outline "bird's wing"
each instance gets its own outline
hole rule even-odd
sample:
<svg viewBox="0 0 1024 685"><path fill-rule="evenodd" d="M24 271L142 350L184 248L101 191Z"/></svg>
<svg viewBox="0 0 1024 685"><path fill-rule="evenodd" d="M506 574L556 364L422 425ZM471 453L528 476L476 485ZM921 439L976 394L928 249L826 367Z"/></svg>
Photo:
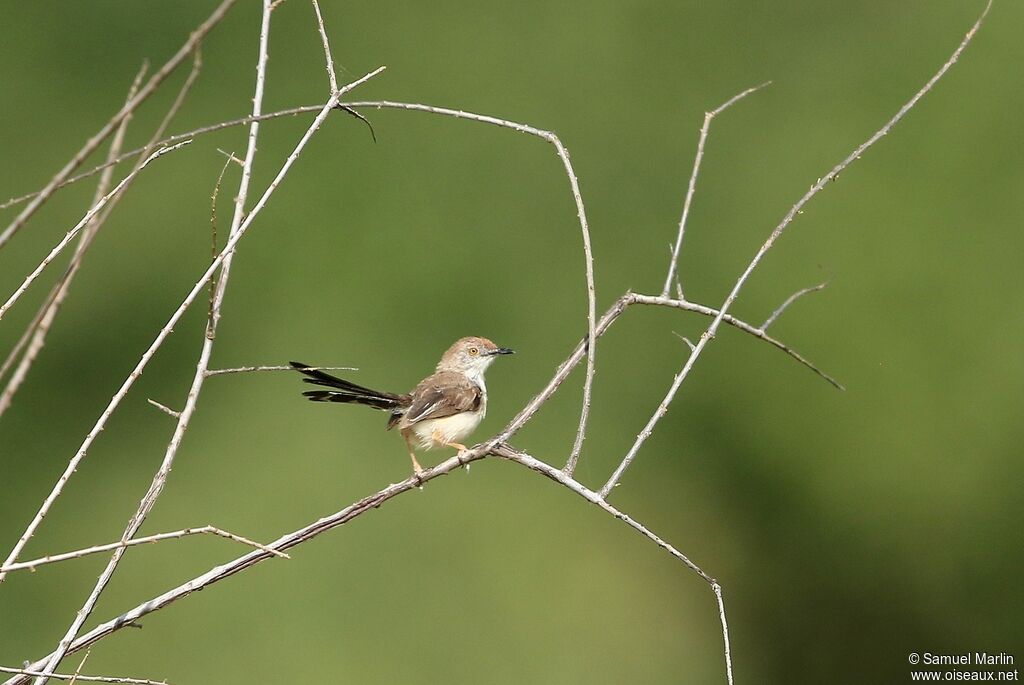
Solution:
<svg viewBox="0 0 1024 685"><path fill-rule="evenodd" d="M424 420L441 418L469 411L475 411L480 408L483 398L483 394L481 388L462 374L450 372L440 372L422 381L412 393L413 401L404 417L404 425L410 425Z"/></svg>

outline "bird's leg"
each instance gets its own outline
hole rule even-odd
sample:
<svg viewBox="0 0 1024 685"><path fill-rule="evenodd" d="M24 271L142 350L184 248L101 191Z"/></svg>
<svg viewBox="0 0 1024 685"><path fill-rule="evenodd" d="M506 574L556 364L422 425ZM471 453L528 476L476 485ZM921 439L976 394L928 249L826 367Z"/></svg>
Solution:
<svg viewBox="0 0 1024 685"><path fill-rule="evenodd" d="M403 437L405 440L408 450L409 455L412 461L414 472L418 477L423 471L415 456L413 446L408 433L403 432Z"/></svg>
<svg viewBox="0 0 1024 685"><path fill-rule="evenodd" d="M468 448L463 444L455 442L446 441L438 429L432 430L432 438L435 443L454 448L460 451L468 451Z"/></svg>

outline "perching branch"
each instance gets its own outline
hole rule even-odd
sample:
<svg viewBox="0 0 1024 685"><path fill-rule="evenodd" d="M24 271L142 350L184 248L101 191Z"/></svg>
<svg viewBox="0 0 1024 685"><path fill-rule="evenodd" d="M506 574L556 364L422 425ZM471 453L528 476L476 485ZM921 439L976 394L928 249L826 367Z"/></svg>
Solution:
<svg viewBox="0 0 1024 685"><path fill-rule="evenodd" d="M775 319L776 313L758 329L737 319L728 312L753 270L800 210L820 190L896 124L958 59L988 13L988 7L944 66L886 125L812 186L779 223L737 281L719 309L689 303L682 297L670 299L666 291L659 297L627 294L618 299L599 321L594 311L593 262L583 204L567 152L553 134L496 118L421 105L388 102L346 103L345 107L376 106L430 112L489 123L536 135L554 144L569 177L583 233L588 282L588 332L544 388L494 437L439 464L288 534L267 545L213 569L81 635L72 634L65 652L78 651L148 614L331 529L344 524L391 499L489 455L497 455L538 472L579 495L636 530L699 575L710 586L716 598L722 630L728 682L733 683L731 649L722 588L710 575L657 535L606 501L606 495L615 487L631 460L625 459L602 489L594 492L571 477L584 438L594 365L593 352L597 340L630 305L641 304L672 307L712 317L712 321L696 344L691 344L691 352L662 404L665 409L723 321L776 346L837 386L836 382L780 342L768 336L765 330ZM565 469L559 469L508 446L506 441L530 421L586 355L588 372L577 437ZM341 89L333 93L273 181L164 328L114 398L87 439L19 544L24 544L95 437L181 315L221 264L226 272L233 249L331 108L340 108ZM688 198L668 279L670 285L683 234ZM196 379L237 370L209 371L202 357L196 373ZM25 670L59 663L62 654L59 650ZM656 413L649 424L648 436L664 412ZM11 565L21 548L17 547L4 566ZM376 74L379 70L346 87L351 88ZM277 5L265 0L265 13ZM327 49L328 73L332 72L332 62ZM215 327L219 304L210 319ZM25 674L7 682L24 682ZM700 151L691 182L695 183ZM123 540L121 550L136 541ZM778 309L779 314L795 297Z"/></svg>
<svg viewBox="0 0 1024 685"><path fill-rule="evenodd" d="M347 107L358 109L362 108L393 109L422 112L479 122L513 130L540 138L553 145L566 173L575 203L583 241L588 301L588 353L580 420L571 452L565 468L567 474L571 475L576 466L585 436L591 402L596 342L596 299L594 283L594 264L589 227L577 177L570 161L568 152L557 135L550 131L488 115L422 104L387 101L363 101L345 103Z"/></svg>

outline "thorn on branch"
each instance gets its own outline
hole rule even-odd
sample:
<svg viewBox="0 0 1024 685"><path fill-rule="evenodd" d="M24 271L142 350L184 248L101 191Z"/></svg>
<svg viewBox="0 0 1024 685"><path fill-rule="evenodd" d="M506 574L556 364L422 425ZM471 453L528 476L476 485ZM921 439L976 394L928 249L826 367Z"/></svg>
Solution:
<svg viewBox="0 0 1024 685"><path fill-rule="evenodd" d="M153 406L167 414L176 419L180 417L180 412L172 409L152 399L147 399L148 403Z"/></svg>

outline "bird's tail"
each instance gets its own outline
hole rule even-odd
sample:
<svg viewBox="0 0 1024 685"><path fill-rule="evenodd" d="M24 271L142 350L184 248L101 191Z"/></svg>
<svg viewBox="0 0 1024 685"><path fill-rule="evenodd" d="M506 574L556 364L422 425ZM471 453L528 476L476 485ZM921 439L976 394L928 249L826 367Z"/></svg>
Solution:
<svg viewBox="0 0 1024 685"><path fill-rule="evenodd" d="M318 370L313 369L304 364L294 361L289 364L307 377L302 381L312 384L332 388L332 390L321 390L307 391L302 394L311 401L324 402L356 403L399 414L409 403L408 396L378 391L363 387Z"/></svg>

